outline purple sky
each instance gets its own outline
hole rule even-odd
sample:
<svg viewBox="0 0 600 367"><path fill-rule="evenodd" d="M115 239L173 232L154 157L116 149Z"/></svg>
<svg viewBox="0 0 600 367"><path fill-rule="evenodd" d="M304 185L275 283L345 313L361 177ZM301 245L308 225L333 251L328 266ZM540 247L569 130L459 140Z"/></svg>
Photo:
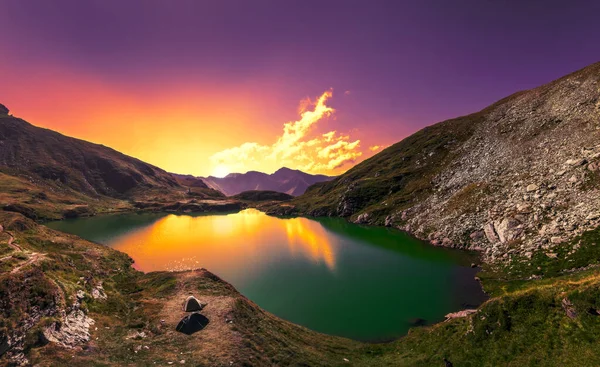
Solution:
<svg viewBox="0 0 600 367"><path fill-rule="evenodd" d="M1 78L9 82L0 89L0 101L23 117L39 117L39 105L12 94L11 88L27 78L27 88L37 88L31 78L40 70L65 70L73 75L92 76L97 83L120 90L144 93L183 85L209 89L218 86L249 90L260 99L260 90L269 90L267 101L278 105L273 110L273 130L281 129L281 123L293 119L300 97L320 95L329 88L335 89L331 104L337 111L335 128L362 132L356 136L370 144L389 144L428 124L476 111L516 91L534 87L600 60L600 1L488 1L484 0L452 1L285 1L198 1L87 1L75 0L37 1L3 0L0 13ZM348 90L347 99L334 97ZM53 119L49 117L47 125L51 128Z"/></svg>

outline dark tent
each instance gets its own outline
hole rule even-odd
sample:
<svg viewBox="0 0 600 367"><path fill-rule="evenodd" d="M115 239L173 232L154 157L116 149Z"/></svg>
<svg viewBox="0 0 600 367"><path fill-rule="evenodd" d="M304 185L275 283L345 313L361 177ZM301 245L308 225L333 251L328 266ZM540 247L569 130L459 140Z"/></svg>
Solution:
<svg viewBox="0 0 600 367"><path fill-rule="evenodd" d="M203 315L196 313L194 313L183 318L176 327L176 331L183 333L187 335L190 335L203 329L208 325L209 319Z"/></svg>
<svg viewBox="0 0 600 367"><path fill-rule="evenodd" d="M188 297L184 303L183 310L186 312L195 312L200 311L206 306L204 305L199 303L197 299L195 297L191 296L189 297Z"/></svg>

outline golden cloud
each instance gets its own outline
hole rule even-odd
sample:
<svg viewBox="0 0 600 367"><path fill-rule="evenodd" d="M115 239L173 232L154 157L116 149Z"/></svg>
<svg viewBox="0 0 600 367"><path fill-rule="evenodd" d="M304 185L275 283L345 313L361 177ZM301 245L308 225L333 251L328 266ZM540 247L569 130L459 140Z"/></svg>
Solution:
<svg viewBox="0 0 600 367"><path fill-rule="evenodd" d="M373 151L374 152L380 150L384 148L384 146L379 145L375 145L370 147L369 146L369 150Z"/></svg>
<svg viewBox="0 0 600 367"><path fill-rule="evenodd" d="M330 131L316 136L312 133L316 124L320 121L332 115L336 110L326 105L327 100L332 97L332 90L327 90L316 101L304 100L300 102L299 111L300 119L283 124L283 132L272 145L263 145L253 142L249 142L213 154L210 159L213 167L227 167L230 172L244 172L250 170L260 170L265 171L274 170L281 167L290 167L313 173L329 173L353 163L362 155L360 148L360 140L351 141L350 136L339 134L335 131Z"/></svg>

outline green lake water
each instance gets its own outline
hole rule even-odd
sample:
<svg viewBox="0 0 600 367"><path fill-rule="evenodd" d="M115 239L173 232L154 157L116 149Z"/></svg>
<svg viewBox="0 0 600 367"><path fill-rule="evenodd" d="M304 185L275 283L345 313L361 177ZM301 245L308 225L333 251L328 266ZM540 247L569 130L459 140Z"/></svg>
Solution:
<svg viewBox="0 0 600 367"><path fill-rule="evenodd" d="M74 219L48 223L49 227L115 248L128 254L134 259L136 268L143 271L194 269L204 267L232 284L243 294L263 308L282 318L320 332L366 341L386 341L405 335L410 327L442 321L447 313L478 305L486 298L475 278L476 270L470 267L473 256L460 251L434 247L416 240L398 230L360 226L335 218L314 219L300 218L280 219L252 209L229 215L123 214Z"/></svg>

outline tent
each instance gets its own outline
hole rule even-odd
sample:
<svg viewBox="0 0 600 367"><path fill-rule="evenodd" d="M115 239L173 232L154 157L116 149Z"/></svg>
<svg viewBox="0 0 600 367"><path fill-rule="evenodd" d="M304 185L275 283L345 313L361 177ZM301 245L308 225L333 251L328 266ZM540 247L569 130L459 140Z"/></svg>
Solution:
<svg viewBox="0 0 600 367"><path fill-rule="evenodd" d="M197 312L202 310L206 305L204 304L199 303L199 301L193 296L189 296L184 303L183 308L184 312Z"/></svg>
<svg viewBox="0 0 600 367"><path fill-rule="evenodd" d="M202 315L198 313L194 313L187 316L182 319L176 327L176 331L181 332L187 335L190 335L205 328L209 324L209 319Z"/></svg>

